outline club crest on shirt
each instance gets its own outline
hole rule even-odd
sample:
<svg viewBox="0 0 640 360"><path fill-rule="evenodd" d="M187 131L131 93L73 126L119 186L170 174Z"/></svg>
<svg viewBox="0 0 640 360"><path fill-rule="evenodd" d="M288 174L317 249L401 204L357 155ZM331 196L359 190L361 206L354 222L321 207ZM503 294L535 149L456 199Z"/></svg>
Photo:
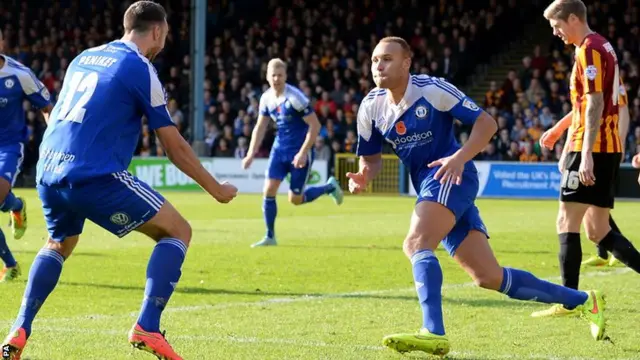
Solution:
<svg viewBox="0 0 640 360"><path fill-rule="evenodd" d="M7 89L12 89L15 84L14 80L12 79L9 79L5 80L4 84Z"/></svg>
<svg viewBox="0 0 640 360"><path fill-rule="evenodd" d="M427 115L428 111L426 107L422 105L421 105L417 107L415 111L415 114L417 118L424 119Z"/></svg>

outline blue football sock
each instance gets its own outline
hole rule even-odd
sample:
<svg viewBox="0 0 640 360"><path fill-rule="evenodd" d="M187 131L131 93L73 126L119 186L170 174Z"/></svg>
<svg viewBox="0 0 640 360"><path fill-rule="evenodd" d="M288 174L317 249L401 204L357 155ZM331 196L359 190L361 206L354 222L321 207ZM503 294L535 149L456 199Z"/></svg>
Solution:
<svg viewBox="0 0 640 360"><path fill-rule="evenodd" d="M137 323L146 331L151 332L160 332L160 319L161 315L177 285L181 275L181 268L185 258L187 250L187 246L181 241L173 238L164 238L157 243L150 258L147 269L147 279L145 289L145 296Z"/></svg>
<svg viewBox="0 0 640 360"><path fill-rule="evenodd" d="M0 258L4 263L6 267L15 267L16 265L16 261L7 245L6 240L4 233L0 229Z"/></svg>
<svg viewBox="0 0 640 360"><path fill-rule="evenodd" d="M505 267L503 270L503 280L499 291L514 299L553 304L563 304L567 309L572 309L580 305L585 303L588 297L587 293L542 280L530 273L525 271Z"/></svg>
<svg viewBox="0 0 640 360"><path fill-rule="evenodd" d="M267 230L266 236L269 238L274 238L275 234L274 227L275 229L275 221L277 214L277 205L275 197L265 197L263 203L263 209L264 219L266 224Z"/></svg>
<svg viewBox="0 0 640 360"><path fill-rule="evenodd" d="M441 291L443 280L443 274L438 260L434 253L430 250L422 250L415 253L411 258L414 280L420 304L423 314L423 328L426 328L431 334L438 335L445 335L442 308L442 300Z"/></svg>
<svg viewBox="0 0 640 360"><path fill-rule="evenodd" d="M304 191L303 198L303 203L308 203L312 202L322 195L330 193L334 191L335 187L331 184L318 185L320 186L309 187Z"/></svg>
<svg viewBox="0 0 640 360"><path fill-rule="evenodd" d="M23 328L26 332L28 337L31 333L31 329L32 323L39 310L49 295L54 289L60 277L65 258L59 253L51 249L43 248L39 252L35 258L30 269L28 280L18 316L12 327L11 333L19 328Z"/></svg>
<svg viewBox="0 0 640 360"><path fill-rule="evenodd" d="M4 202L0 205L0 211L4 212L13 211L18 211L22 209L23 205L22 201L19 199L10 191L5 198Z"/></svg>

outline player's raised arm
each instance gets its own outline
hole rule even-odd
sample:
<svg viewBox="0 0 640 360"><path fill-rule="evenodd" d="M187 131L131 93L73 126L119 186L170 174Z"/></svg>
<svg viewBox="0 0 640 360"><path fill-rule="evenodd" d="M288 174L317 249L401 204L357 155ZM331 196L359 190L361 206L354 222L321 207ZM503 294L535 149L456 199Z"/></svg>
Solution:
<svg viewBox="0 0 640 360"><path fill-rule="evenodd" d="M43 115L45 122L48 124L49 116L53 108L51 101L51 96L49 92L42 82L41 82L30 69L23 67L17 74L21 87L28 101L35 107L39 109Z"/></svg>
<svg viewBox="0 0 640 360"><path fill-rule="evenodd" d="M357 120L358 143L356 153L359 157L359 170L356 174L350 172L345 175L349 178L349 189L351 193L358 193L364 190L369 182L375 178L382 168L382 157L383 137L379 130L374 126L372 117L369 110L370 99L365 98L362 102L358 111Z"/></svg>
<svg viewBox="0 0 640 360"><path fill-rule="evenodd" d="M219 183L203 166L191 147L178 131L171 118L166 106L166 100L164 91L155 71L150 63L146 63L148 75L143 74L133 81L133 91L141 103L148 121L149 128L154 130L170 161L176 165L181 171L194 180L207 192L217 200L222 203L230 202L237 194L237 190L233 185L226 183Z"/></svg>

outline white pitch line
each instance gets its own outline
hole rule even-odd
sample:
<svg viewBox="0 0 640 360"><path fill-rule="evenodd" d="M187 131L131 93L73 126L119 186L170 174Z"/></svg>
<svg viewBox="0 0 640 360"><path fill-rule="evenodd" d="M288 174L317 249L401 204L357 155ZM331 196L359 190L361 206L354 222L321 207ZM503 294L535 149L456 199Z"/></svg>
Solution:
<svg viewBox="0 0 640 360"><path fill-rule="evenodd" d="M218 310L239 307L264 307L273 305L277 305L336 299L353 298L389 294L400 294L404 293L415 292L415 288L405 288L403 289L394 289L363 291L320 295L305 295L294 297L286 297L274 298L258 301L231 302L207 305L199 305L175 307L169 307L163 313L173 313L194 312L206 310ZM117 314L113 315L103 314L95 314L64 318L50 318L36 319L34 323L39 324L64 323L89 320L95 321L102 320L124 318L134 318L138 316L138 312L132 312L125 314ZM613 276L629 273L632 270L628 268L621 268L611 271L593 271L582 274L581 277L590 277ZM473 282L458 284L444 284L442 290L448 290L476 286ZM544 279L548 281L557 281L561 278L557 276ZM9 322L13 320L3 320Z"/></svg>
<svg viewBox="0 0 640 360"><path fill-rule="evenodd" d="M296 339L265 338L238 336L195 335L172 335L169 340L181 340L197 342L222 342L244 344L264 344L318 348L337 348L349 350L358 350L378 352L385 351L392 352L387 347L381 346L357 344L350 345L320 341L312 341ZM45 327L40 329L58 333L80 333L107 336L122 337L126 336L126 332L113 330L100 330L88 329L66 328ZM538 354L523 355L517 356L521 359L534 360L597 360L591 358L579 357L561 358L557 356ZM449 356L459 357L480 358L488 355L470 352L458 352L454 351L449 353ZM515 355L509 354L490 354L491 359L513 359ZM620 360L634 360L632 359L617 359Z"/></svg>

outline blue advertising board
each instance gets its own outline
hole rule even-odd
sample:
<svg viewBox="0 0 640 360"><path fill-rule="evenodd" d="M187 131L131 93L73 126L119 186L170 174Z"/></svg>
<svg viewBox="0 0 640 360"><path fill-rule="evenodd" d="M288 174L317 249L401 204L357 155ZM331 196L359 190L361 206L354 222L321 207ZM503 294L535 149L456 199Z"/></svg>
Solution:
<svg viewBox="0 0 640 360"><path fill-rule="evenodd" d="M479 185L478 197L515 198L548 199L556 199L559 197L560 185L562 178L556 163L531 163L509 162L494 162L476 161L475 164L479 173ZM415 191L410 183L409 186L409 193L415 196Z"/></svg>
<svg viewBox="0 0 640 360"><path fill-rule="evenodd" d="M478 197L497 197L520 198L558 198L562 176L558 169L557 164L553 163L478 162L475 162L479 172L480 189L479 187Z"/></svg>

